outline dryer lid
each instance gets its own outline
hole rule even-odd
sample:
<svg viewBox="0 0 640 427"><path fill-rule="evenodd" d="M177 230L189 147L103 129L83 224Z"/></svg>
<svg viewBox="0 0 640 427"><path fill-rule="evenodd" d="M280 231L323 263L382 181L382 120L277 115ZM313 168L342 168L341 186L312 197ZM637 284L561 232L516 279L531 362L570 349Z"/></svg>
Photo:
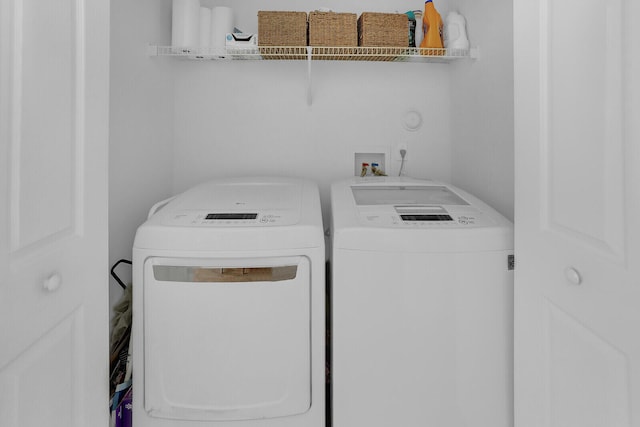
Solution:
<svg viewBox="0 0 640 427"><path fill-rule="evenodd" d="M203 183L180 194L156 210L146 222L138 228L133 247L173 250L208 250L265 250L324 247L324 237L319 196L317 185L310 181L291 178L263 177L220 179Z"/></svg>
<svg viewBox="0 0 640 427"><path fill-rule="evenodd" d="M206 226L233 226L240 225L247 226L290 225L298 223L301 211L302 187L300 183L294 182L232 182L214 182L196 187L184 193L164 208L164 217L162 221L163 225Z"/></svg>

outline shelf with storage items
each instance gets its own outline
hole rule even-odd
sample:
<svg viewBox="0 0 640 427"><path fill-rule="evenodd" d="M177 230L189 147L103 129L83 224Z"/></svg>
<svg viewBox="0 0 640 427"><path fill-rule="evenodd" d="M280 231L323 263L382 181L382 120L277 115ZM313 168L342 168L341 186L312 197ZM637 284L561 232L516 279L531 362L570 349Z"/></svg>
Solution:
<svg viewBox="0 0 640 427"><path fill-rule="evenodd" d="M232 34L233 22L228 7L197 7L200 0L182 0L185 8L173 9L172 29L178 28L171 40L174 46L149 46L149 56L185 58L196 60L290 60L307 61L307 103L311 105L311 71L313 61L354 61L387 62L444 63L467 58L478 58L478 49L424 48L408 47L412 41L418 43L413 35L416 19L407 13L362 12L359 17L356 13L321 10L310 11L258 10L257 33L239 34L238 38ZM213 18L217 9L221 9L224 18L222 24L213 24ZM211 11L210 26L201 27L199 37L197 33L198 23L207 22L207 10ZM211 28L227 29L224 44L217 32L212 33ZM200 41L201 47L188 47ZM433 42L432 46L443 46Z"/></svg>
<svg viewBox="0 0 640 427"><path fill-rule="evenodd" d="M327 60L334 61L338 60L355 61L384 61L393 62L444 63L456 60L478 57L478 48L464 49L409 48L397 47L326 47L304 46L267 46L233 47L218 50L207 48L183 48L152 45L149 49L149 56L165 56L201 60Z"/></svg>

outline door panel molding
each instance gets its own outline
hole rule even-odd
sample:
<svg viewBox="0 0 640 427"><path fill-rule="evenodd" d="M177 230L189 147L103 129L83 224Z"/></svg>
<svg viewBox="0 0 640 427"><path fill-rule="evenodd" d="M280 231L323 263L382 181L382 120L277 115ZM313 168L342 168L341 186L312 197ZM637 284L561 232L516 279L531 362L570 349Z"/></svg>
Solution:
<svg viewBox="0 0 640 427"><path fill-rule="evenodd" d="M630 369L626 355L585 325L549 300L545 299L544 307L545 313L546 368L545 377L546 386L547 426L615 426L620 427L631 426L631 411L629 401L629 387ZM557 410L558 405L562 406L561 410Z"/></svg>
<svg viewBox="0 0 640 427"><path fill-rule="evenodd" d="M541 229L587 246L619 264L626 264L625 239L624 171L619 166L624 157L622 79L623 75L622 26L622 0L594 0L557 2L546 0L540 4L540 65ZM565 24L575 20L575 8L593 10L577 23L578 29ZM580 94L589 91L588 103ZM586 40L584 34L591 34Z"/></svg>
<svg viewBox="0 0 640 427"><path fill-rule="evenodd" d="M83 385L86 381L82 366L84 366L83 344L83 312L81 307L55 326L20 355L0 370L0 416L7 427L49 425L51 419L56 419L57 425L68 425L74 427L82 427L82 410L76 403L82 401ZM30 401L38 402L38 408L23 404Z"/></svg>
<svg viewBox="0 0 640 427"><path fill-rule="evenodd" d="M83 221L82 199L83 189L79 177L83 176L84 142L85 57L84 0L46 2L14 0L11 5L14 17L12 50L9 67L12 73L10 95L10 150L11 154L10 191L10 237L12 257L21 257L69 237L81 234Z"/></svg>

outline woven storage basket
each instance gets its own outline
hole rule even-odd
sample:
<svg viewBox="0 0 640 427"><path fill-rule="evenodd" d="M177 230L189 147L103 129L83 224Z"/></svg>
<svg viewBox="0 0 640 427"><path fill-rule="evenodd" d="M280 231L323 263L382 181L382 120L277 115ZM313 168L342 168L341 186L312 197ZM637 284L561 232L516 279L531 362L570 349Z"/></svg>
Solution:
<svg viewBox="0 0 640 427"><path fill-rule="evenodd" d="M309 13L309 46L354 47L358 45L357 26L357 15L354 13L345 13L323 12L314 11Z"/></svg>
<svg viewBox="0 0 640 427"><path fill-rule="evenodd" d="M408 47L409 42L408 40L409 24L407 15L403 14L375 13L373 12L363 12L358 20L358 38L359 46L372 47Z"/></svg>
<svg viewBox="0 0 640 427"><path fill-rule="evenodd" d="M258 11L258 42L259 46L307 46L307 16L306 12L268 11Z"/></svg>

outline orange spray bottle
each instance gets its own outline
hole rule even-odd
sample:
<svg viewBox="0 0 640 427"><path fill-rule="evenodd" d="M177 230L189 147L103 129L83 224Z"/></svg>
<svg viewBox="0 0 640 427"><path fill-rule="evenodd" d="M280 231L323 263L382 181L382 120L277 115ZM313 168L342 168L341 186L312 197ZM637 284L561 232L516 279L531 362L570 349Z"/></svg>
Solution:
<svg viewBox="0 0 640 427"><path fill-rule="evenodd" d="M424 38L420 44L420 48L437 48L442 49L443 47L442 33L443 29L443 22L440 15L433 4L432 0L425 0L425 8L423 18L423 26ZM441 55L443 51L422 51L423 54L432 55Z"/></svg>

